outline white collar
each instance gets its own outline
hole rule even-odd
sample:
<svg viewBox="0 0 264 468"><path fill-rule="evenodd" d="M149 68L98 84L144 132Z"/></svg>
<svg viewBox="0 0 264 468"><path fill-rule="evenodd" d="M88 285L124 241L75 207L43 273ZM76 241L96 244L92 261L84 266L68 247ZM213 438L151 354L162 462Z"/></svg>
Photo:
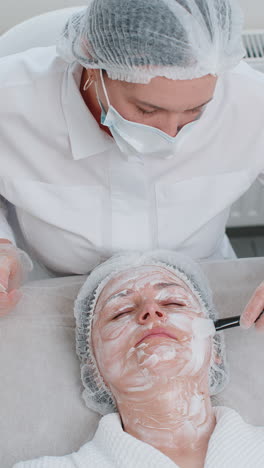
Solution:
<svg viewBox="0 0 264 468"><path fill-rule="evenodd" d="M62 88L62 107L67 126L72 153L74 159L77 160L81 159L108 151L112 148L115 143L111 137L101 130L98 124L87 107L81 95L79 88L83 67L77 63L73 63L68 66L63 77Z"/></svg>
<svg viewBox="0 0 264 468"><path fill-rule="evenodd" d="M264 458L264 428L250 425L246 423L238 413L234 410L223 406L219 406L214 408L217 423L209 442L204 468L237 468L261 468L264 466L263 462Z"/></svg>
<svg viewBox="0 0 264 468"><path fill-rule="evenodd" d="M114 466L129 468L181 468L169 458L157 449L125 432L122 428L120 417L116 412L103 417L99 423L99 426L93 440L96 444L98 446L103 444L103 448L106 459L111 460Z"/></svg>
<svg viewBox="0 0 264 468"><path fill-rule="evenodd" d="M246 423L236 411L226 407L213 407L217 423L209 442L204 468L263 468L264 452L264 428L256 427ZM103 417L99 424L97 431L93 440L97 444L103 444L105 455L107 458L113 461L113 466L124 466L127 468L175 468L179 467L170 459L161 452L150 445L143 442L135 438L123 431L119 415L116 412Z"/></svg>

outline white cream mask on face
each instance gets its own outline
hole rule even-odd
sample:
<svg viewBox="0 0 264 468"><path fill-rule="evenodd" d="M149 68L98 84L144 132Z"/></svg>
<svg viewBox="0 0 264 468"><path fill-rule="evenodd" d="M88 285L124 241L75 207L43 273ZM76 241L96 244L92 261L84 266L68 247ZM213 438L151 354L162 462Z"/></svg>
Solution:
<svg viewBox="0 0 264 468"><path fill-rule="evenodd" d="M212 320L200 316L201 310L199 303L181 279L161 269L146 266L129 270L123 274L118 276L109 283L101 296L97 305L98 309L94 319L93 331L96 335L96 358L102 373L109 385L123 385L127 393L143 391L154 386L159 378L194 377L206 363L210 347L207 338L214 335L215 331ZM138 318L138 308L146 308L149 301L156 306L159 313L144 320ZM171 334L171 337L155 337L152 333L153 328L161 328ZM160 283L171 283L169 287L159 288Z"/></svg>
<svg viewBox="0 0 264 468"><path fill-rule="evenodd" d="M178 134L174 138L164 132L154 127L130 121L124 119L110 103L106 89L102 72L100 68L100 74L102 86L104 91L108 106L108 110L106 114L98 96L97 87L96 88L97 98L102 110L101 119L101 123L109 128L117 144L122 152L127 155L138 154L152 154L158 156L162 156L166 157L173 154L180 146L182 144L193 128L198 122L198 120L192 122L184 126Z"/></svg>
<svg viewBox="0 0 264 468"><path fill-rule="evenodd" d="M106 284L97 303L93 324L93 343L97 364L104 379L114 396L126 432L160 449L168 449L199 448L200 441L209 432L212 422L208 389L208 372L211 355L211 338L215 332L213 321L203 316L200 302L184 281L173 273L158 266L140 266L120 273Z"/></svg>

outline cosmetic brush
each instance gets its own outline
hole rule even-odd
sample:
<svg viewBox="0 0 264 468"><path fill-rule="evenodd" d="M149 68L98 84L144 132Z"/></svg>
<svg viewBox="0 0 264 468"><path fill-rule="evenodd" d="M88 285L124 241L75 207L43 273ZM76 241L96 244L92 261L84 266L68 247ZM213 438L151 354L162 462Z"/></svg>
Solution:
<svg viewBox="0 0 264 468"><path fill-rule="evenodd" d="M232 316L234 317L230 317L216 320L214 323L216 331L218 331L226 329L240 326L240 320L241 316ZM263 314L264 313L264 309L255 321L255 324Z"/></svg>

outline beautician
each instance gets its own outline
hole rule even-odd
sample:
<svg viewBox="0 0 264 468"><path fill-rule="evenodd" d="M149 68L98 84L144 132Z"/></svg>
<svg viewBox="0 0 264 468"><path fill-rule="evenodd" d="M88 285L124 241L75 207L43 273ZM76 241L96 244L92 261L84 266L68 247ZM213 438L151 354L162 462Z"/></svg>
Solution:
<svg viewBox="0 0 264 468"><path fill-rule="evenodd" d="M0 191L3 201L0 230L1 243L0 280L3 291L0 295L0 306L4 314L20 299L17 291L20 281L22 252L16 248L16 231L7 223L4 204L6 200L15 207L18 224L28 246L28 253L57 274L84 274L117 251L138 249L167 248L185 253L197 260L228 258L235 256L224 232L230 206L250 187L263 170L264 134L263 130L264 76L241 62L245 53L241 39L242 13L234 0L91 0L87 8L69 19L57 47L35 49L0 59L0 110L1 166Z"/></svg>

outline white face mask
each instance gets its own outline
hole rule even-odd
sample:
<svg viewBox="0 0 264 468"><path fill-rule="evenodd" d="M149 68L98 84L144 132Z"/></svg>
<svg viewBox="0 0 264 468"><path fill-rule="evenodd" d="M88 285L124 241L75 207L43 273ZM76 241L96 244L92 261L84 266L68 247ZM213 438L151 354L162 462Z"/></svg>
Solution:
<svg viewBox="0 0 264 468"><path fill-rule="evenodd" d="M136 154L150 154L166 156L173 155L176 149L178 149L192 129L198 122L197 120L185 125L175 137L170 136L164 132L154 127L130 121L124 119L110 103L103 78L102 70L100 70L100 75L103 88L108 106L107 114L104 110L97 93L97 98L101 108L102 109L101 120L102 125L109 127L110 130L117 144L122 152L127 155Z"/></svg>

